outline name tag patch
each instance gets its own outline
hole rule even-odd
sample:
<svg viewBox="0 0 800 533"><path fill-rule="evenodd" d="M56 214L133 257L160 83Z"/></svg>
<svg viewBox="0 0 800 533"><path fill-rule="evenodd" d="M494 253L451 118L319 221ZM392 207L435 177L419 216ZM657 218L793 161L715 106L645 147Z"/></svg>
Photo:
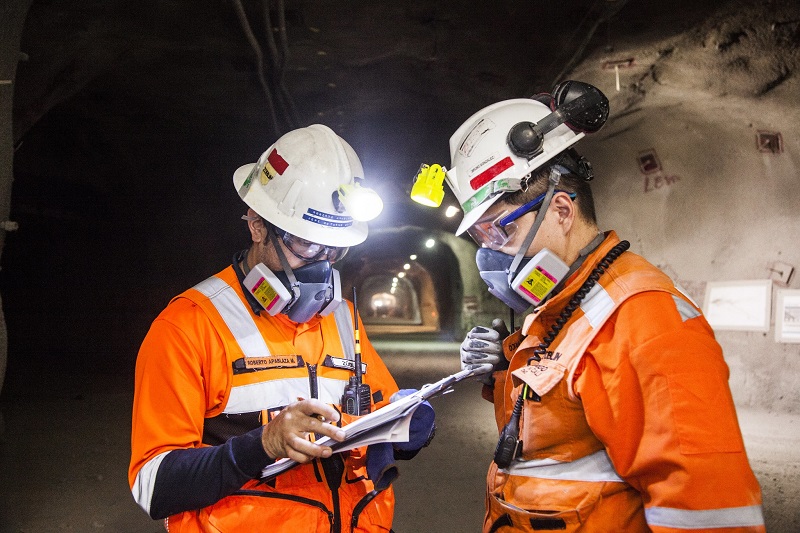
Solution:
<svg viewBox="0 0 800 533"><path fill-rule="evenodd" d="M273 355L261 357L243 357L233 362L233 366L234 374L238 374L278 368L294 368L306 366L301 355L294 354L287 355Z"/></svg>
<svg viewBox="0 0 800 533"><path fill-rule="evenodd" d="M324 366L332 368L345 369L355 373L355 363L353 360L342 358L338 358L328 355L326 355L323 365ZM366 374L367 370L367 364L362 362L362 374Z"/></svg>

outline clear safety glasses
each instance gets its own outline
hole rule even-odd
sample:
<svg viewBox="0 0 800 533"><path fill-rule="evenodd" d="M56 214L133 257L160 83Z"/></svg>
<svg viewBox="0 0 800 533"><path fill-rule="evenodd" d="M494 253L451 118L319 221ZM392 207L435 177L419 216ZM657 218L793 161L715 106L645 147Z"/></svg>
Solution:
<svg viewBox="0 0 800 533"><path fill-rule="evenodd" d="M273 226L274 234L279 237L290 252L298 258L304 261L309 262L326 259L331 263L341 260L345 256L350 247L332 247L306 240Z"/></svg>
<svg viewBox="0 0 800 533"><path fill-rule="evenodd" d="M517 230L517 220L527 213L538 211L541 207L547 193L543 193L530 201L510 212L505 210L480 220L470 227L467 232L479 246L494 250L498 250L509 242ZM576 193L567 193L572 200L576 198ZM567 191L556 190L555 193Z"/></svg>

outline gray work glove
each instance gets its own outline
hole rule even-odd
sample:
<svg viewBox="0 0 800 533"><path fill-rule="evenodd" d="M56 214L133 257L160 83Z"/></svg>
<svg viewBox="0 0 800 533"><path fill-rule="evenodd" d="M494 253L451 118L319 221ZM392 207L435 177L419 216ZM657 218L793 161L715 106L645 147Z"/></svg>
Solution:
<svg viewBox="0 0 800 533"><path fill-rule="evenodd" d="M501 335L495 330L481 326L477 326L468 332L460 348L461 366L462 370L476 369L483 374L477 380L492 385L491 374L494 370L496 365L503 359L504 361Z"/></svg>

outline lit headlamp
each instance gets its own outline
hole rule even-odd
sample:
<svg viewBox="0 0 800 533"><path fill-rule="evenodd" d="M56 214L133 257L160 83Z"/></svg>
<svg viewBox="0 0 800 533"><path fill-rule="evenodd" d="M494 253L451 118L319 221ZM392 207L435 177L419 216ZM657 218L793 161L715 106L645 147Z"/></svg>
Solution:
<svg viewBox="0 0 800 533"><path fill-rule="evenodd" d="M410 196L415 202L431 207L439 207L444 197L444 190L443 183L445 176L445 169L438 164L430 165L422 164L414 180Z"/></svg>
<svg viewBox="0 0 800 533"><path fill-rule="evenodd" d="M375 219L382 211L383 207L383 203L379 195L373 190L369 188L361 186L357 178L354 184L342 184L333 192L332 197L333 203L337 212L342 213L346 210L355 221L369 221Z"/></svg>

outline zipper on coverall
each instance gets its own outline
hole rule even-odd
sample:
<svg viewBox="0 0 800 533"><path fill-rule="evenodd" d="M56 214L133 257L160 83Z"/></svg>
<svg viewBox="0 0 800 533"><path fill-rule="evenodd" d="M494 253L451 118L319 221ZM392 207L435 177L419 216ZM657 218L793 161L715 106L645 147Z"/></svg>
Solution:
<svg viewBox="0 0 800 533"><path fill-rule="evenodd" d="M341 514L339 496L339 489L344 471L344 462L340 454L335 454L326 459L319 459L321 465L326 478L327 484L331 491L332 497L333 516L331 519L331 533L341 533ZM317 364L307 364L309 377L310 393L311 398L318 399L318 389Z"/></svg>

